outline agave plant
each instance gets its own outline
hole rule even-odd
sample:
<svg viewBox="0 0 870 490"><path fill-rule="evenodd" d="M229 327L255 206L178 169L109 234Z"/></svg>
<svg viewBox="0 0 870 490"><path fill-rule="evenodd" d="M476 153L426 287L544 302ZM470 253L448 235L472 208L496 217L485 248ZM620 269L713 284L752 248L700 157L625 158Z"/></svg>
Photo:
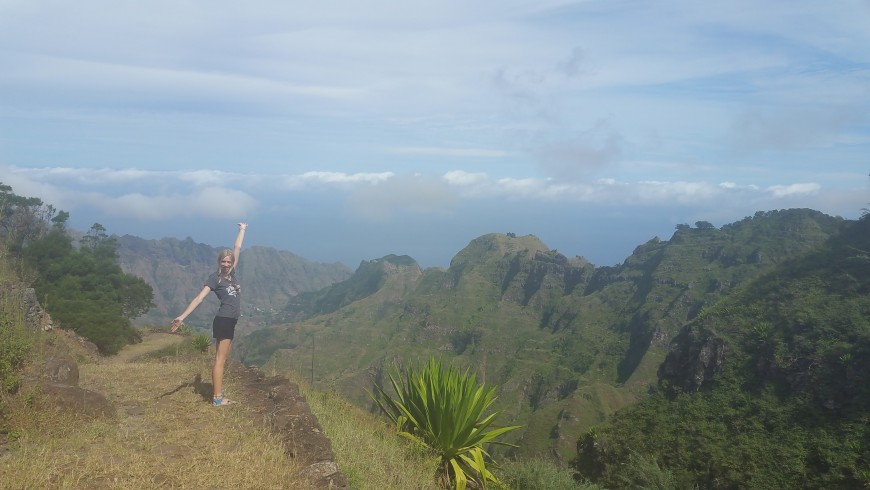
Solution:
<svg viewBox="0 0 870 490"><path fill-rule="evenodd" d="M211 344L211 338L207 333L203 332L199 332L194 335L191 340L191 343L195 350L201 353L205 353L208 349Z"/></svg>
<svg viewBox="0 0 870 490"><path fill-rule="evenodd" d="M493 423L498 413L484 414L496 399L495 389L476 384L476 376L467 370L462 372L452 367L444 368L440 360L430 359L424 366L416 366L409 362L404 378L395 372L389 376L396 395L392 398L380 386L375 386L377 397L369 391L369 395L381 409L395 424L400 435L433 450L440 460L438 477L453 482L457 490L464 490L470 480L484 489L488 481L499 482L486 466L486 460L491 458L484 448L484 444L490 443L517 447L494 439L520 427L516 426L493 428Z"/></svg>

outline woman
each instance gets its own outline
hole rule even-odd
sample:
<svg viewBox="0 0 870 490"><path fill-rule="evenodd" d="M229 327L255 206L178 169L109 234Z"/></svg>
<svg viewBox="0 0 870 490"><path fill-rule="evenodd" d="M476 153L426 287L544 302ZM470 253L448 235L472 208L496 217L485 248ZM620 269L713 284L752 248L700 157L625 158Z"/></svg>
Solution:
<svg viewBox="0 0 870 490"><path fill-rule="evenodd" d="M210 292L214 291L220 302L220 307L213 321L213 334L216 344L216 350L212 376L214 394L213 405L217 407L235 403L224 397L223 391L223 381L225 365L229 355L234 334L234 330L240 314L240 287L236 277L236 270L238 266L238 259L247 226L247 223L239 223L239 229L233 250L226 249L220 252L218 258L218 268L217 272L209 276L202 290L190 303L184 312L172 321L171 331L175 332L180 326L186 317L194 311Z"/></svg>

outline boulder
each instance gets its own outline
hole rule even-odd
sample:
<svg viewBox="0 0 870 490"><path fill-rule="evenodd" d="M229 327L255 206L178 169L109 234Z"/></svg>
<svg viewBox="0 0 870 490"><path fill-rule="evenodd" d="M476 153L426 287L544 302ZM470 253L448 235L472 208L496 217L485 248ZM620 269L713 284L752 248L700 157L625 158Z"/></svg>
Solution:
<svg viewBox="0 0 870 490"><path fill-rule="evenodd" d="M74 359L70 356L65 354L57 354L45 360L44 378L50 382L63 385L78 386L79 376L79 371L78 366Z"/></svg>
<svg viewBox="0 0 870 490"><path fill-rule="evenodd" d="M90 417L116 417L116 407L101 394L75 386L48 382L44 382L41 387L45 403L49 404L60 410L70 411Z"/></svg>

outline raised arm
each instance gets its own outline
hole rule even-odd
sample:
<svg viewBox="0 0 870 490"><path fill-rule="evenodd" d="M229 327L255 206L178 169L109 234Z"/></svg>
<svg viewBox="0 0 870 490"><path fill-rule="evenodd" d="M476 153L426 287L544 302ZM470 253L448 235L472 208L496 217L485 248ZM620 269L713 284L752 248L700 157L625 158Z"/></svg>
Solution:
<svg viewBox="0 0 870 490"><path fill-rule="evenodd" d="M235 241L234 248L234 263L233 268L237 269L239 263L241 247L244 239L245 231L247 227L247 223L242 222L238 223L239 229L238 234Z"/></svg>
<svg viewBox="0 0 870 490"><path fill-rule="evenodd" d="M171 331L174 332L180 327L186 317L196 309L210 292L211 290L208 286L204 286L197 296L193 299L183 313L173 320L171 324L172 326Z"/></svg>

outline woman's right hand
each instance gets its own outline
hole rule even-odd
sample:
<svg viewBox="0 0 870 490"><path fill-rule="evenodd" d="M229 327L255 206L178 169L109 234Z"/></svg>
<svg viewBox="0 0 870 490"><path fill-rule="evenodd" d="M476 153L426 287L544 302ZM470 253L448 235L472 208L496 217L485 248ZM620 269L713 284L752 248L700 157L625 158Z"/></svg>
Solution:
<svg viewBox="0 0 870 490"><path fill-rule="evenodd" d="M179 329L183 322L183 319L180 317L174 319L171 323L171 332L175 332Z"/></svg>

